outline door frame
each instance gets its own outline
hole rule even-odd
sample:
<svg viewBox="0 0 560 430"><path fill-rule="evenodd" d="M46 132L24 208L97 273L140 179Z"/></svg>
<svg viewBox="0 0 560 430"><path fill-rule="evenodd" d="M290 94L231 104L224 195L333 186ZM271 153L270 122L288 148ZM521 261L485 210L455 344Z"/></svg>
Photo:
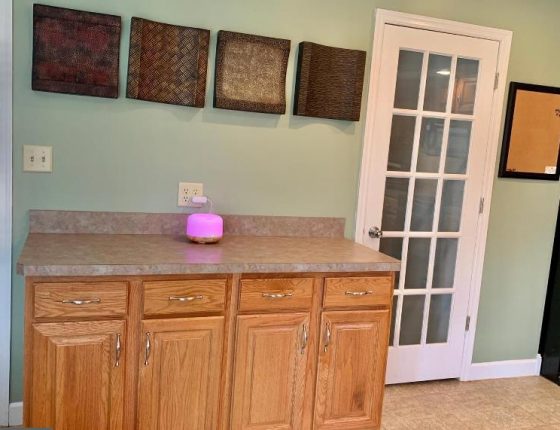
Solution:
<svg viewBox="0 0 560 430"><path fill-rule="evenodd" d="M0 0L0 157L0 345L11 345L11 286L12 260L11 252L12 232L12 0ZM0 425L9 425L10 347L6 348L0 348Z"/></svg>
<svg viewBox="0 0 560 430"><path fill-rule="evenodd" d="M479 218L477 229L474 266L469 288L468 316L470 320L470 330L466 331L461 368L460 380L468 380L473 355L479 303L491 201L498 151L507 80L507 74L513 35L511 31L440 19L398 12L377 8L376 14L368 99L359 189L355 236L356 241L363 244L367 227L366 218L368 185L370 181L370 158L374 152L374 138L376 107L381 69L381 57L386 25L394 25L495 41L499 43L497 85L492 104L492 111L484 172L484 180L481 198L482 213Z"/></svg>

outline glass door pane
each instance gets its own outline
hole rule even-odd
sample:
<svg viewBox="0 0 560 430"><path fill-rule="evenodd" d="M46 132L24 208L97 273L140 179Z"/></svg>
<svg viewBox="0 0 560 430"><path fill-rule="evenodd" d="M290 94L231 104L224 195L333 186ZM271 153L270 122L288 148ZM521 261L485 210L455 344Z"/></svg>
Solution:
<svg viewBox="0 0 560 430"><path fill-rule="evenodd" d="M478 77L479 61L470 59L458 58L457 64L452 112L460 114L472 115L474 112L474 108Z"/></svg>
<svg viewBox="0 0 560 430"><path fill-rule="evenodd" d="M394 104L395 108L416 110L418 106L419 94L422 70L422 66L424 54L420 52L401 50L399 55L399 59L397 75L397 80Z"/></svg>
<svg viewBox="0 0 560 430"><path fill-rule="evenodd" d="M422 127L420 139L420 145L418 155L417 167L416 168L417 172L436 173L439 171L440 162L444 128L444 120L439 118L423 118L422 123Z"/></svg>
<svg viewBox="0 0 560 430"><path fill-rule="evenodd" d="M429 315L427 336L426 343L443 343L447 342L448 335L449 321L451 311L452 295L450 294L443 294L439 295L432 295L431 297Z"/></svg>
<svg viewBox="0 0 560 430"><path fill-rule="evenodd" d="M448 56L444 56L435 54L430 54L429 58L427 82L426 83L426 91L423 108L425 111L444 112L446 111L449 87L449 83L451 72L451 66L452 58Z"/></svg>
<svg viewBox="0 0 560 430"><path fill-rule="evenodd" d="M404 296L402 312L401 325L399 344L402 345L409 345L420 344L421 340L423 315L424 313L425 295L411 295L409 296Z"/></svg>
<svg viewBox="0 0 560 430"><path fill-rule="evenodd" d="M395 115L393 118L387 170L392 171L403 171L407 172L411 170L412 151L415 133L416 117L412 116Z"/></svg>
<svg viewBox="0 0 560 430"><path fill-rule="evenodd" d="M437 186L437 179L417 179L415 183L415 188L413 201L412 216L410 230L413 231L431 231L433 227L433 223Z"/></svg>
<svg viewBox="0 0 560 430"><path fill-rule="evenodd" d="M385 231L403 231L404 229L407 207L409 180L408 178L388 178L386 184L382 221L382 229Z"/></svg>

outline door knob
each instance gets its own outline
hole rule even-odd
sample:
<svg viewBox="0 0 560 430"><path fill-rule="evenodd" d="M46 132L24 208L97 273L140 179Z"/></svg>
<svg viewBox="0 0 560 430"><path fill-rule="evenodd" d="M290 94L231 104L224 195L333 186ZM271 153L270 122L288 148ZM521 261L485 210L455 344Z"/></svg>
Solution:
<svg viewBox="0 0 560 430"><path fill-rule="evenodd" d="M370 237L374 239L378 239L382 238L383 234L383 232L377 227L371 227L368 233Z"/></svg>

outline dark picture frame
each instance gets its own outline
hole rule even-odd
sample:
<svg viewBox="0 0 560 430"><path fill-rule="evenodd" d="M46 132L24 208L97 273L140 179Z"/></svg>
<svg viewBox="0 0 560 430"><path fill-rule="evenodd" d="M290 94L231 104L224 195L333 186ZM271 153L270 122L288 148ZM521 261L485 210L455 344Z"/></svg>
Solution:
<svg viewBox="0 0 560 430"><path fill-rule="evenodd" d="M560 177L560 88L517 82L511 82L509 92L499 172L499 177L558 181ZM539 168L520 168L516 166L530 166L536 164Z"/></svg>
<svg viewBox="0 0 560 430"><path fill-rule="evenodd" d="M214 107L223 109L276 114L286 114L286 78L288 61L291 47L290 40L220 30L218 34L218 39L216 49L216 60L214 88Z"/></svg>

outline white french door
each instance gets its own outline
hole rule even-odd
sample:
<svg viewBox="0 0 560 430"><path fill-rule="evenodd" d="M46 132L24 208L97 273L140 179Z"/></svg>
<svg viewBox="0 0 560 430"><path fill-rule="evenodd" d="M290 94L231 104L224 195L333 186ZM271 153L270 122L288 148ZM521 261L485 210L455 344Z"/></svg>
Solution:
<svg viewBox="0 0 560 430"><path fill-rule="evenodd" d="M373 131L374 146L369 164L363 243L401 260L402 268L395 291L387 379L388 383L396 383L460 377L470 285L472 274L493 102L499 47L496 41L389 25L385 25Z"/></svg>

